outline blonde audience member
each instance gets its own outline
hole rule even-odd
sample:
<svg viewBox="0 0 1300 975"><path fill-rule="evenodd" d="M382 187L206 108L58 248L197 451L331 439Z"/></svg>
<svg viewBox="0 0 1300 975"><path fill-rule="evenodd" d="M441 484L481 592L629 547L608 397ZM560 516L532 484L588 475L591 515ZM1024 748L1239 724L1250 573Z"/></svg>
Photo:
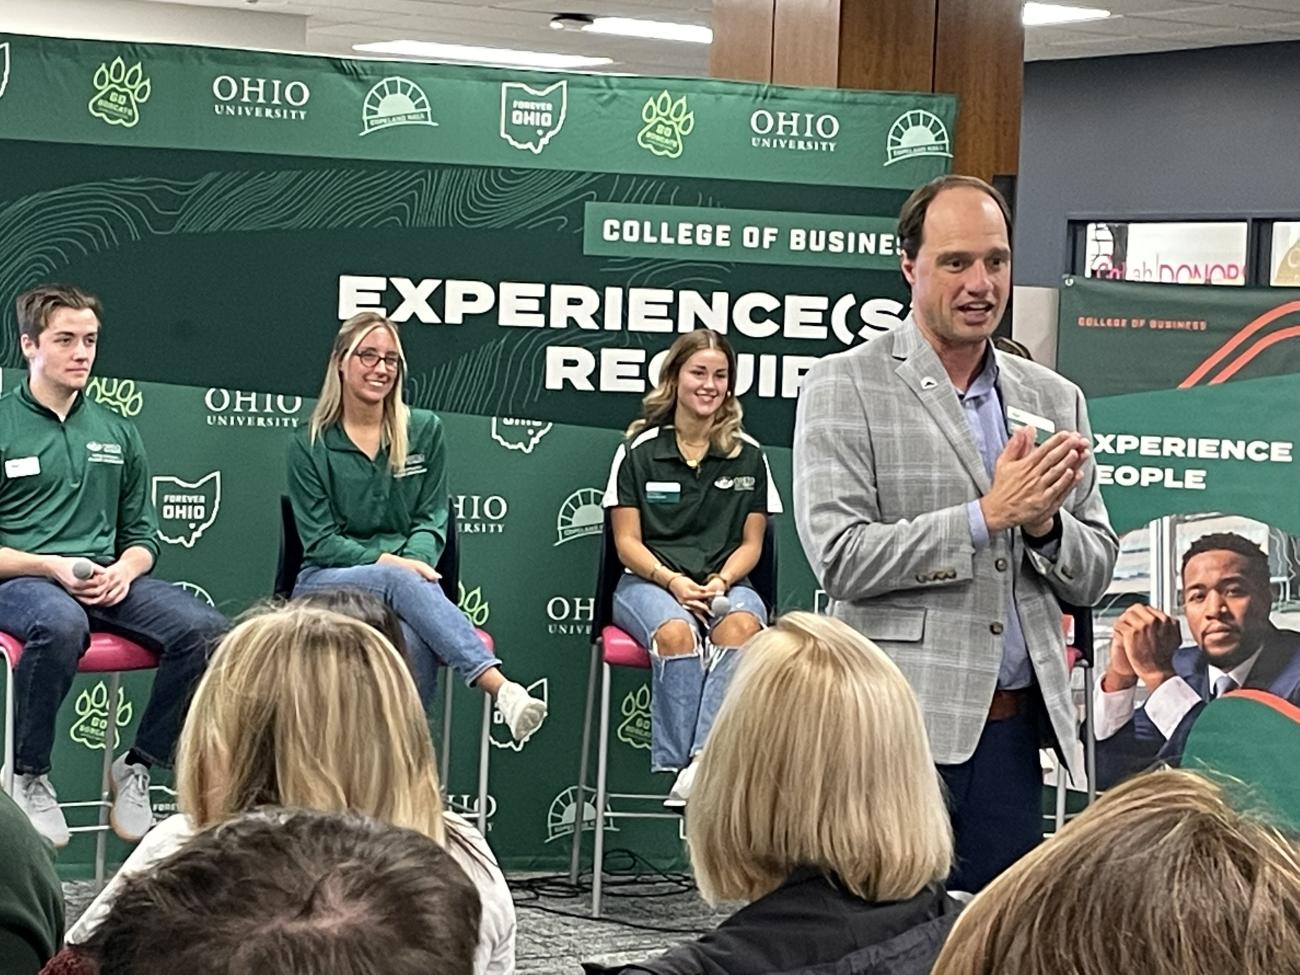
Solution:
<svg viewBox="0 0 1300 975"><path fill-rule="evenodd" d="M70 943L85 941L104 918L123 877L147 869L180 848L193 835L259 806L272 805L329 811L351 810L422 833L445 847L477 887L483 906L474 971L496 975L514 971L515 913L508 888L483 837L466 821L444 812L428 726L409 669L394 645L372 626L328 610L291 605L246 619L222 640L197 691L181 737L178 765L179 806L183 814L164 820L147 836L69 934Z"/></svg>
<svg viewBox="0 0 1300 975"><path fill-rule="evenodd" d="M933 971L937 975L1079 975L1232 973L1236 975L1297 975L1300 971L1300 852L1293 839L1231 807L1221 787L1191 772L1168 770L1137 777L1110 791L1052 840L1027 855L982 892L959 919Z"/></svg>
<svg viewBox="0 0 1300 975"><path fill-rule="evenodd" d="M691 862L702 895L709 901L749 902L712 933L622 972L791 973L827 966L842 975L920 975L927 972L959 907L942 888L953 856L950 826L916 698L899 670L880 649L838 620L802 612L788 614L748 643L703 755L696 789L686 810Z"/></svg>

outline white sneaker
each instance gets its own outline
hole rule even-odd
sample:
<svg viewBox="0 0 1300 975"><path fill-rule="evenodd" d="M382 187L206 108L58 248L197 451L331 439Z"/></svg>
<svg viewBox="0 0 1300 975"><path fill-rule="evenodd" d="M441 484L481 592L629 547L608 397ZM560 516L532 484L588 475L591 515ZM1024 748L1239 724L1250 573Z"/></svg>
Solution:
<svg viewBox="0 0 1300 975"><path fill-rule="evenodd" d="M516 682L506 680L496 694L496 705L513 738L518 741L526 738L536 731L547 715L548 707L546 702L530 696L526 688Z"/></svg>
<svg viewBox="0 0 1300 975"><path fill-rule="evenodd" d="M14 779L14 800L28 817L36 831L58 850L69 844L70 834L66 820L57 800L57 795L47 775L37 775L17 774Z"/></svg>
<svg viewBox="0 0 1300 975"><path fill-rule="evenodd" d="M679 772L664 802L665 807L672 809L683 809L686 805L693 788L699 765L698 756Z"/></svg>
<svg viewBox="0 0 1300 975"><path fill-rule="evenodd" d="M149 794L150 778L148 766L140 764L128 764L124 754L112 764L110 776L113 801L110 813L110 823L116 835L129 842L137 842L152 828L154 821Z"/></svg>

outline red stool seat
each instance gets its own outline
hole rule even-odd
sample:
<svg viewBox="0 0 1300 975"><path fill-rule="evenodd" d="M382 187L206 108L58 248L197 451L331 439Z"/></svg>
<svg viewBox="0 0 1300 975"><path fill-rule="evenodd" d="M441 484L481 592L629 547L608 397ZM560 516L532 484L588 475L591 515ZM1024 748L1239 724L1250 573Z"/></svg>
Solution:
<svg viewBox="0 0 1300 975"><path fill-rule="evenodd" d="M1073 646L1066 646L1066 656L1067 670L1072 672L1082 658L1082 651Z"/></svg>
<svg viewBox="0 0 1300 975"><path fill-rule="evenodd" d="M601 640L604 662L609 665L647 669L651 666L649 651L642 647L626 632L615 626L607 626L602 629Z"/></svg>
<svg viewBox="0 0 1300 975"><path fill-rule="evenodd" d="M488 632L475 627L475 633L486 650L490 653L494 652L494 639Z"/></svg>
<svg viewBox="0 0 1300 975"><path fill-rule="evenodd" d="M92 633L89 647L80 660L78 671L82 673L95 673L131 671L150 669L158 667L158 655L123 637L105 633ZM9 659L11 667L16 668L23 652L23 643L8 633L0 632L0 647Z"/></svg>

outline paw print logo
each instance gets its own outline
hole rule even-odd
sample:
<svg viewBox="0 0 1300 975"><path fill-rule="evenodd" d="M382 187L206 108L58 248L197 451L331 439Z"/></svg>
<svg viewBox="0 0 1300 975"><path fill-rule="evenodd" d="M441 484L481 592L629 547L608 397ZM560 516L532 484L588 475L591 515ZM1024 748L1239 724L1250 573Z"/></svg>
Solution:
<svg viewBox="0 0 1300 975"><path fill-rule="evenodd" d="M128 69L121 57L117 57L109 64L101 64L95 72L93 82L95 93L87 105L91 115L111 125L118 125L128 128L134 127L140 120L139 106L149 99L151 92L151 81L143 75L142 65L138 62Z"/></svg>
<svg viewBox="0 0 1300 975"><path fill-rule="evenodd" d="M624 718L617 729L616 735L619 740L636 749L649 750L651 746L651 715L650 711L651 693L649 684L643 684L637 690L627 693L620 708Z"/></svg>
<svg viewBox="0 0 1300 975"><path fill-rule="evenodd" d="M88 383L87 392L100 404L127 418L133 418L141 412L143 404L143 392L137 389L135 381L96 377Z"/></svg>
<svg viewBox="0 0 1300 975"><path fill-rule="evenodd" d="M694 128L694 115L688 109L685 95L674 100L665 89L657 96L651 96L643 106L642 119L646 123L637 136L637 144L655 155L675 159L681 156L685 138Z"/></svg>
<svg viewBox="0 0 1300 975"><path fill-rule="evenodd" d="M107 735L109 692L105 682L101 681L89 690L83 690L76 699L75 710L78 717L70 729L70 738L92 750L104 749ZM116 714L116 726L112 731L113 741L109 747L116 751L120 746L119 730L130 724L134 706L127 700L123 689L119 687Z"/></svg>
<svg viewBox="0 0 1300 975"><path fill-rule="evenodd" d="M482 627L487 621L490 615L490 605L483 597L480 586L468 591L458 582L459 597L457 605L474 627Z"/></svg>

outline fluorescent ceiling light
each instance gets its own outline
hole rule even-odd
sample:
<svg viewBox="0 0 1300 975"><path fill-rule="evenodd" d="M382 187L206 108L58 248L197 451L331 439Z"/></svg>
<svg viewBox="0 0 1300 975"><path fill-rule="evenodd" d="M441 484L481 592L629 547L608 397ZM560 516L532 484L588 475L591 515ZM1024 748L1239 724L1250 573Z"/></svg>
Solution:
<svg viewBox="0 0 1300 975"><path fill-rule="evenodd" d="M1112 14L1109 10L1094 8L1035 2L1026 2L1023 7L1022 20L1024 26L1044 26L1076 23L1109 18Z"/></svg>
<svg viewBox="0 0 1300 975"><path fill-rule="evenodd" d="M711 44L714 35L710 28L696 25L617 17L598 17L590 24L582 28L584 32L641 38Z"/></svg>
<svg viewBox="0 0 1300 975"><path fill-rule="evenodd" d="M353 51L433 60L478 63L518 67L531 67L557 69L573 69L606 65L613 63L611 58L512 49L407 40L396 40L353 45Z"/></svg>

